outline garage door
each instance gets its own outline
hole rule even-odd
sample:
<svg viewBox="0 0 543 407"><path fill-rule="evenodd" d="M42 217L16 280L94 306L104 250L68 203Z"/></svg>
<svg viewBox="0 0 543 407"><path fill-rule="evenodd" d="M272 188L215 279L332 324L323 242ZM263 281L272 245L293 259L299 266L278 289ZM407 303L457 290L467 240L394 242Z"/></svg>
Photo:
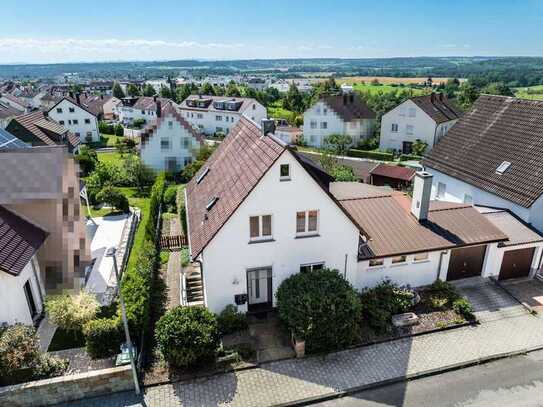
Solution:
<svg viewBox="0 0 543 407"><path fill-rule="evenodd" d="M499 280L524 277L530 276L529 275L535 248L524 249L505 251L499 275Z"/></svg>
<svg viewBox="0 0 543 407"><path fill-rule="evenodd" d="M486 251L486 245L478 246L457 249L452 249L447 276L447 281L471 277L480 276L482 271L482 268Z"/></svg>

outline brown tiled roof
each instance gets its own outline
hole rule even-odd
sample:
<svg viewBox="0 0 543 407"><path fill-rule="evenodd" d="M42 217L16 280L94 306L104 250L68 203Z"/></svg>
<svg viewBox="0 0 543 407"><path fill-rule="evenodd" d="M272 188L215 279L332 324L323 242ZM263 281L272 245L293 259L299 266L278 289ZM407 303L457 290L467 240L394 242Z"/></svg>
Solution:
<svg viewBox="0 0 543 407"><path fill-rule="evenodd" d="M385 164L381 163L371 170L370 173L372 175L376 175L406 181L411 181L415 174L415 170L411 168Z"/></svg>
<svg viewBox="0 0 543 407"><path fill-rule="evenodd" d="M44 130L47 130L60 136L66 135L66 136L71 147L77 146L80 142L79 138L59 124L51 119L42 111L34 112L19 116L13 119L28 131L40 140L47 145L56 145L58 143L51 139Z"/></svg>
<svg viewBox="0 0 543 407"><path fill-rule="evenodd" d="M333 95L326 96L321 99L323 101L346 122L348 122L359 119L373 119L377 116L357 94L351 93L352 94Z"/></svg>
<svg viewBox="0 0 543 407"><path fill-rule="evenodd" d="M154 97L149 97L143 96L138 98L138 100L134 103L133 108L143 110L151 110L156 111L157 106L156 105L156 101L160 101L163 110L168 104L172 104L174 103L171 99L159 97L155 100Z"/></svg>
<svg viewBox="0 0 543 407"><path fill-rule="evenodd" d="M418 96L410 99L438 124L453 120L459 119L462 115L462 111L444 95L442 93L438 94L434 93L430 95Z"/></svg>
<svg viewBox="0 0 543 407"><path fill-rule="evenodd" d="M285 145L277 142L274 137L261 137L261 130L256 124L246 118L242 117L230 132L228 136L189 183L186 188L188 214L187 214L191 252L192 257L198 256L208 243L222 227L273 164L286 149ZM214 196L219 199L209 211L205 208ZM209 171L198 184L198 179L205 171Z"/></svg>
<svg viewBox="0 0 543 407"><path fill-rule="evenodd" d="M195 138L202 144L204 141L204 137L191 126L181 115L173 106L172 104L168 104L164 109L161 109L161 116L157 120L146 126L141 135L141 144L145 145L150 138L153 137L160 125L162 124L166 117L172 116L178 122Z"/></svg>
<svg viewBox="0 0 543 407"><path fill-rule="evenodd" d="M16 276L19 275L35 253L41 247L47 236L47 232L25 220L4 207L0 205L0 270Z"/></svg>
<svg viewBox="0 0 543 407"><path fill-rule="evenodd" d="M184 110L203 111L210 111L222 113L241 113L248 109L252 103L260 103L255 99L251 98L235 97L219 96L203 95L191 95L184 100L184 101L180 103L179 107ZM221 101L233 101L242 102L242 103L239 109L234 111L222 109L217 109L213 106L213 102L218 102ZM207 108L197 107L188 106L186 102L189 100L197 100L200 99L210 99L211 101Z"/></svg>
<svg viewBox="0 0 543 407"><path fill-rule="evenodd" d="M387 195L365 198L339 200L340 203L362 227L370 237L366 246L361 252L361 258L372 258L439 250L463 246L506 240L507 236L491 223L474 208L468 205L457 205L435 208L432 201L427 221L419 222L410 212L411 201L409 197L397 192L392 192Z"/></svg>
<svg viewBox="0 0 543 407"><path fill-rule="evenodd" d="M518 99L499 96L482 95L475 103L472 109L462 117L429 153L423 160L422 164L468 183L476 187L522 206L528 208L543 194L543 118L543 102ZM505 161L510 162L510 167L502 174L496 173L496 169Z"/></svg>
<svg viewBox="0 0 543 407"><path fill-rule="evenodd" d="M508 240L499 245L506 247L532 243L543 242L543 236L507 210L476 206L476 208L481 213L493 224L508 236Z"/></svg>

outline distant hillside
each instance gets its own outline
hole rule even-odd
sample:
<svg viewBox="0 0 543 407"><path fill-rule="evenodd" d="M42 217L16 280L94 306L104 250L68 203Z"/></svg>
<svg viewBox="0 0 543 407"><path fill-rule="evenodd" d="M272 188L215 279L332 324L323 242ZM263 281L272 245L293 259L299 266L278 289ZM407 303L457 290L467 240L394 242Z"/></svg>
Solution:
<svg viewBox="0 0 543 407"><path fill-rule="evenodd" d="M197 75L245 73L250 74L272 73L277 76L294 76L311 73L327 73L336 76L381 76L404 77L460 77L464 78L484 76L491 81L502 81L518 87L543 84L543 57L416 57L412 58L346 59L283 59L261 60L200 61L194 60L93 63L42 64L36 65L0 65L0 79L51 78L64 75L76 74L83 78L145 78L162 77L168 74L174 76L188 72Z"/></svg>

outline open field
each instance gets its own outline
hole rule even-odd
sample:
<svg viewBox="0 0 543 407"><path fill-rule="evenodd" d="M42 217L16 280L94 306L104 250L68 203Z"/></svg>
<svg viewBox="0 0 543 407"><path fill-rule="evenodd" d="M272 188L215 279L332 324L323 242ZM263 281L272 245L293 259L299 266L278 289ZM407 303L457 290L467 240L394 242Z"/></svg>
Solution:
<svg viewBox="0 0 543 407"><path fill-rule="evenodd" d="M411 91L412 96L417 96L427 94L428 92L427 90L420 88L415 88L408 86L377 85L368 83L355 83L353 85L354 89L363 93L368 93L372 94L381 93L395 93L401 90Z"/></svg>
<svg viewBox="0 0 543 407"><path fill-rule="evenodd" d="M535 100L543 100L543 85L539 85L537 86L517 88L514 89L515 96L519 98Z"/></svg>
<svg viewBox="0 0 543 407"><path fill-rule="evenodd" d="M397 77L388 77L366 76L355 76L351 77L344 77L336 78L336 82L339 84L347 83L348 84L369 83L376 79L382 84L395 84L414 85L422 83L428 78L424 77L407 77L403 78ZM436 78L432 77L433 84L439 84L447 82L448 78Z"/></svg>

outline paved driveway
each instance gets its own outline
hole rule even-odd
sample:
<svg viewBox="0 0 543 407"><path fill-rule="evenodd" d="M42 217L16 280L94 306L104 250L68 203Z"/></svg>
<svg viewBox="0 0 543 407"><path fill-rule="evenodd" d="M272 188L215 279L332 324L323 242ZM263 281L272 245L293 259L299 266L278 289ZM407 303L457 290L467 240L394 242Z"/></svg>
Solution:
<svg viewBox="0 0 543 407"><path fill-rule="evenodd" d="M529 314L528 310L513 297L495 283L489 280L478 279L474 279L470 281L459 281L454 283L459 293L467 298L471 303L474 309L474 313L479 321L483 323L494 321L506 318L510 318Z"/></svg>
<svg viewBox="0 0 543 407"><path fill-rule="evenodd" d="M543 316L543 282L537 279L531 279L529 280L523 279L521 280L509 280L500 282L514 297L537 312L541 316Z"/></svg>

